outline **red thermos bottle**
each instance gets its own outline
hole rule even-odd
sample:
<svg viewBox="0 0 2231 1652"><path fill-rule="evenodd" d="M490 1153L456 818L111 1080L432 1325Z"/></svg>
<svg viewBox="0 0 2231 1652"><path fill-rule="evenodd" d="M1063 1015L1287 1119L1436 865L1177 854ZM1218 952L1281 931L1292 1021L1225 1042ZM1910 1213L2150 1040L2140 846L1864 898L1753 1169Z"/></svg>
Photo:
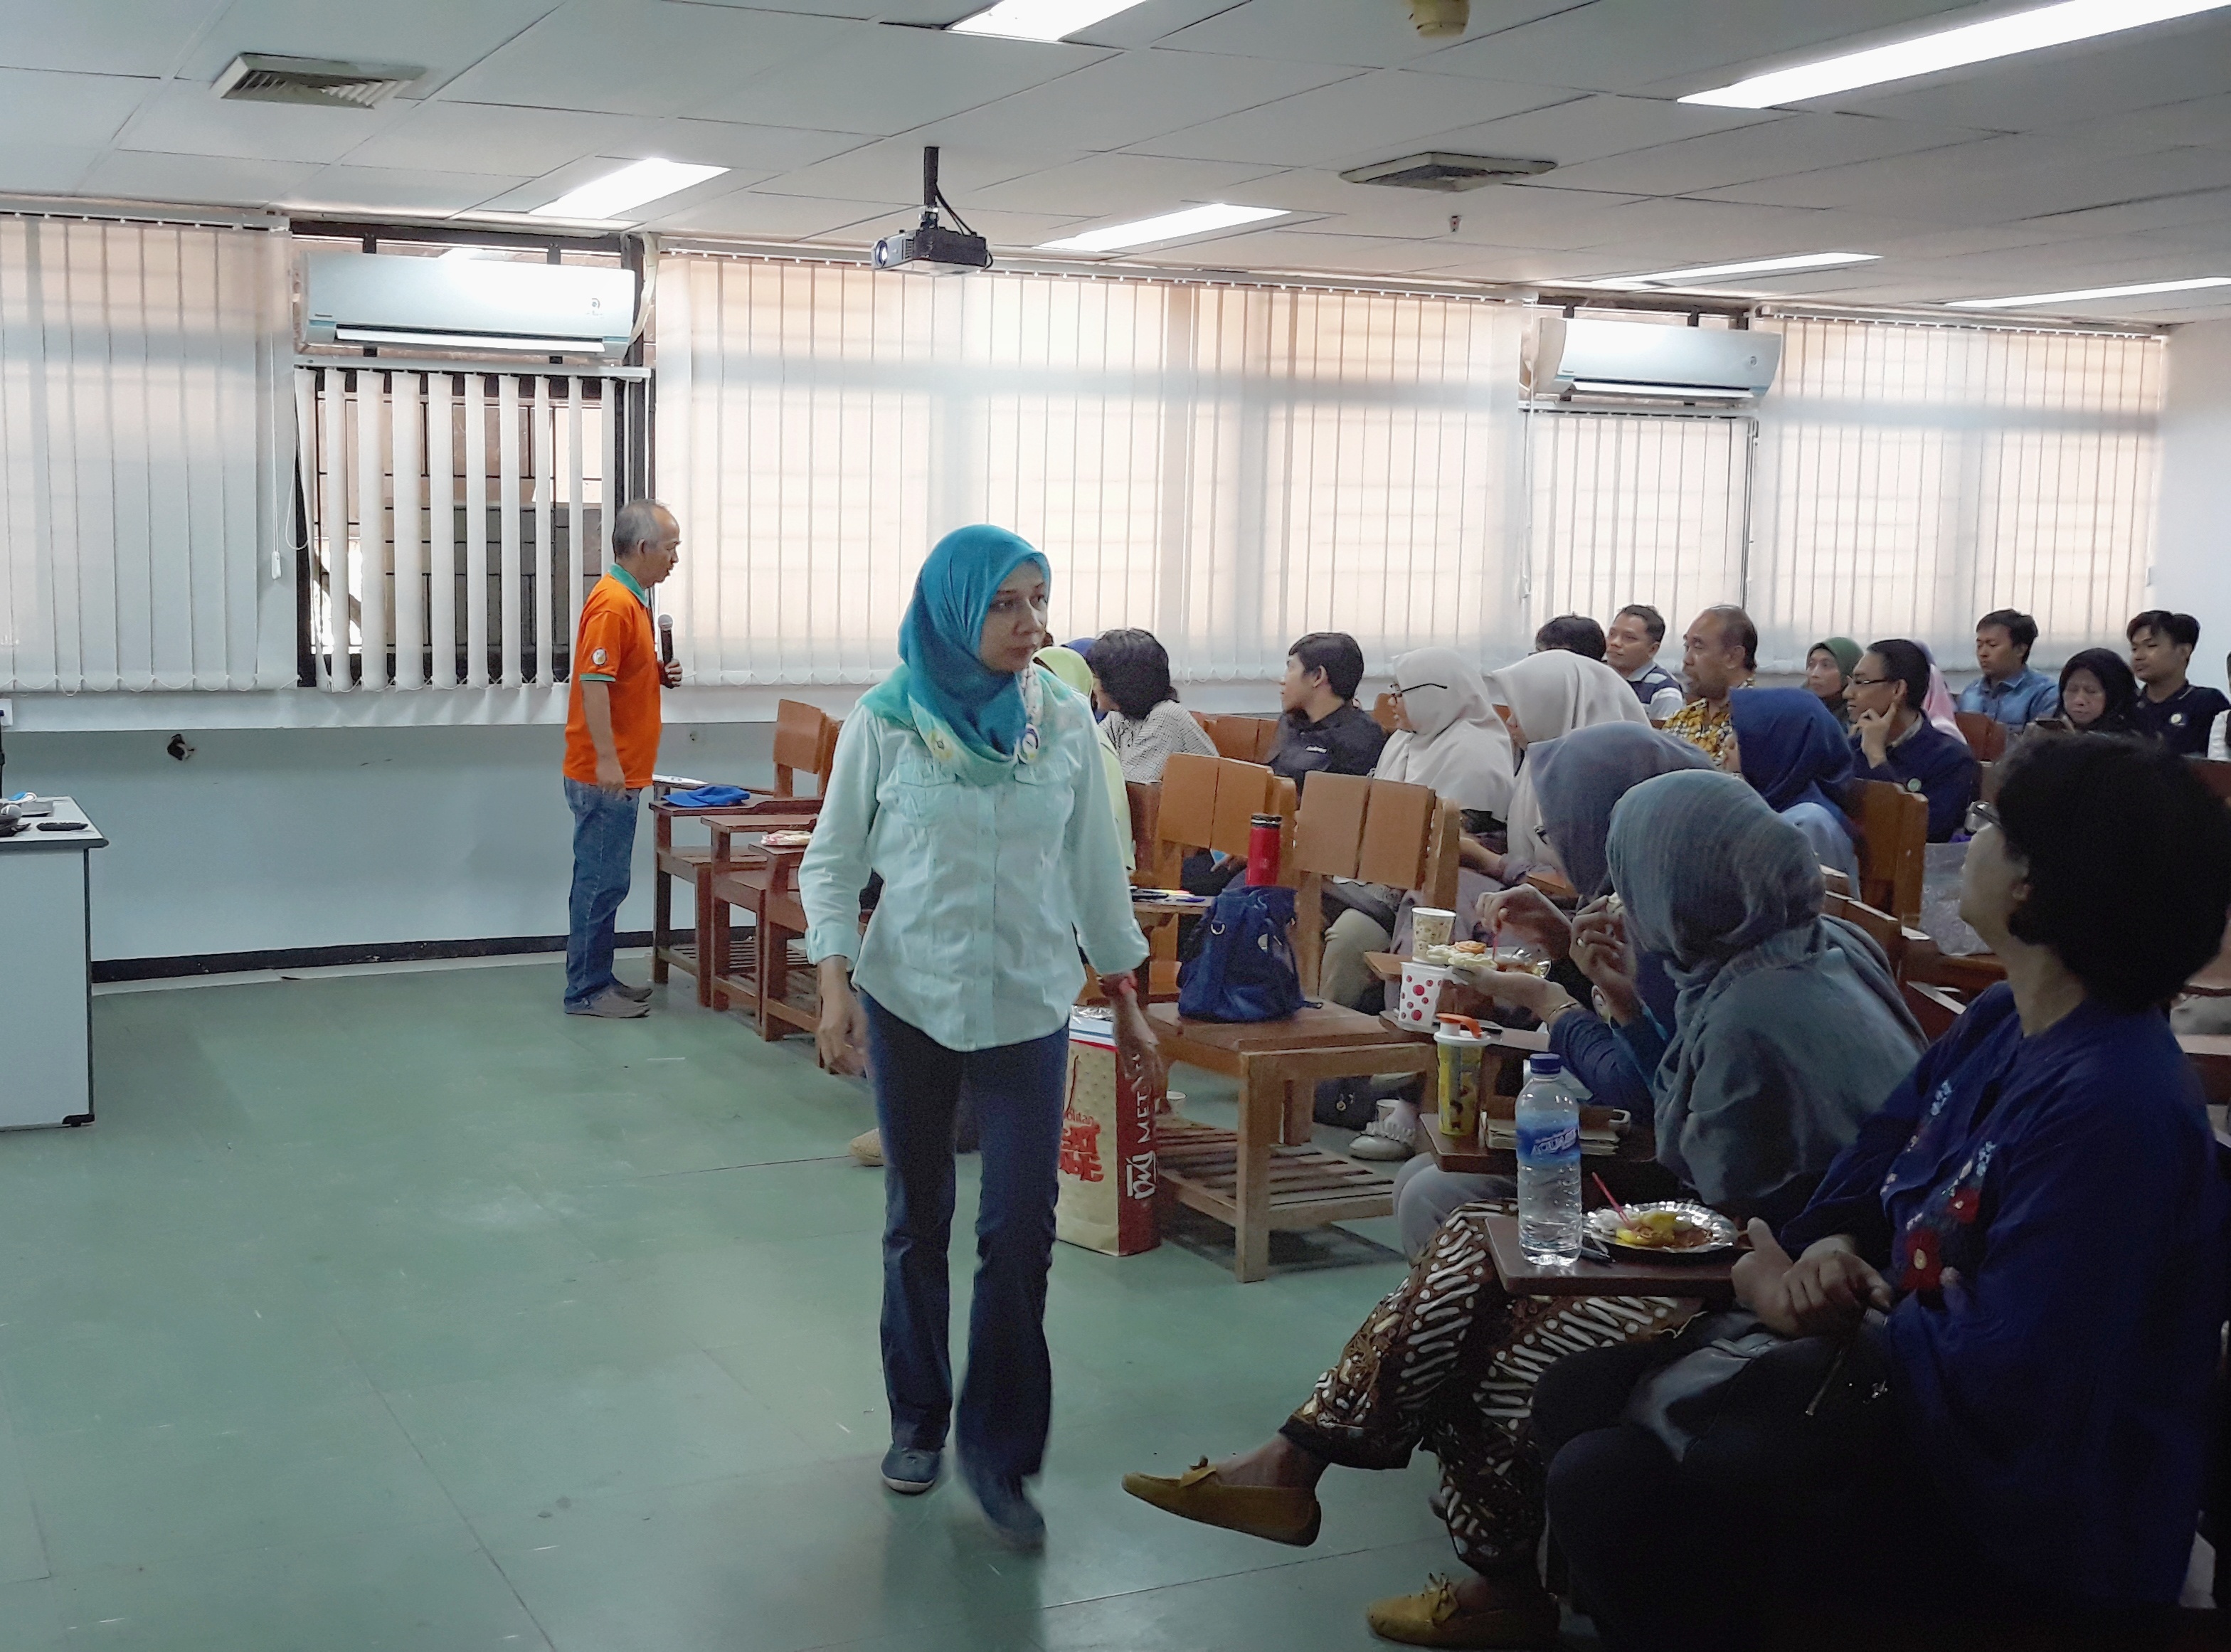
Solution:
<svg viewBox="0 0 2231 1652"><path fill-rule="evenodd" d="M1250 885L1274 884L1278 882L1283 816L1276 813L1255 813L1251 818L1245 882Z"/></svg>

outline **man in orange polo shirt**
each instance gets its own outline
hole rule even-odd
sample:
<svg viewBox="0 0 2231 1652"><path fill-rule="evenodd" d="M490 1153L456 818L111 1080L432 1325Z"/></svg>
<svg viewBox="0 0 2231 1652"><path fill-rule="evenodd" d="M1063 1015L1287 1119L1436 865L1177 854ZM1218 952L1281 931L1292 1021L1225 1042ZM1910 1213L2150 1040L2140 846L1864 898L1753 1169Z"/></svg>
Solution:
<svg viewBox="0 0 2231 1652"><path fill-rule="evenodd" d="M680 529L672 512L656 500L637 499L622 505L613 522L614 563L584 603L573 651L562 786L575 821L564 1006L567 1014L623 1020L645 1015L651 988L622 984L612 973L617 913L629 891L638 795L652 781L661 733L661 690L680 683L679 664L661 664L649 592L671 573L678 560Z"/></svg>

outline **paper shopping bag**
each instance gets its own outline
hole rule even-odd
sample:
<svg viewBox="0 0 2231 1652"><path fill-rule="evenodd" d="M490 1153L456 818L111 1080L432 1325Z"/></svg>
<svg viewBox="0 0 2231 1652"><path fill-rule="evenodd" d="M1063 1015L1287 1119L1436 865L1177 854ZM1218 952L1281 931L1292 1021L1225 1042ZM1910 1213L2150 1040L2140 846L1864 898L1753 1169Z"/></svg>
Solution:
<svg viewBox="0 0 2231 1652"><path fill-rule="evenodd" d="M1159 1244L1154 1122L1161 1098L1154 1093L1139 1094L1122 1074L1108 1014L1081 1009L1072 1012L1064 1123L1060 1146L1057 1238L1080 1247L1121 1257L1148 1250Z"/></svg>

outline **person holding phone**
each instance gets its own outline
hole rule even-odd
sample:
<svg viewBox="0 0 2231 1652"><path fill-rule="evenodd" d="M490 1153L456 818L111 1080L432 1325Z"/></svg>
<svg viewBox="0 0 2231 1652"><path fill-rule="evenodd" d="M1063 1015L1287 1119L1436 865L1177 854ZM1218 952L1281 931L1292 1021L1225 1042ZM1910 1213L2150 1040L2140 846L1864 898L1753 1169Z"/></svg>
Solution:
<svg viewBox="0 0 2231 1652"><path fill-rule="evenodd" d="M948 1241L955 1200L954 1124L964 1086L975 1109L982 1161L976 1275L957 1428L962 1474L1000 1540L1018 1550L1042 1546L1044 1524L1024 1486L1039 1469L1050 1424L1051 1379L1043 1318L1052 1242L1070 1011L1086 977L1080 943L1114 1006L1118 1056L1136 1085L1159 1089L1160 1057L1131 975L1149 950L1135 919L1090 703L1033 660L1044 640L1051 568L1042 554L1007 530L976 525L946 534L924 562L899 635L900 665L863 700L840 736L827 795L798 877L820 991L819 1059L832 1072L872 1075L888 1189L881 1339L893 1435L881 1473L891 1491L920 1495L937 1484L954 1404L949 1351ZM884 882L864 936L859 926L860 892L873 872Z"/></svg>

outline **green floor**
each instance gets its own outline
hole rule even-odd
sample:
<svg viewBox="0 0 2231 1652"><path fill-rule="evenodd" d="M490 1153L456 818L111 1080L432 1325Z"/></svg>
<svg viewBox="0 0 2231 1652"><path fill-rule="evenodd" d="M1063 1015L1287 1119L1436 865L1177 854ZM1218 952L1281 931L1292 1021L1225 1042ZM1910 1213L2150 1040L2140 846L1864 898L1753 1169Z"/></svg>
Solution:
<svg viewBox="0 0 2231 1652"><path fill-rule="evenodd" d="M883 1493L874 1472L885 1437L876 1339L881 1178L844 1157L845 1141L872 1121L864 1087L818 1074L805 1040L767 1046L740 1023L664 997L648 1020L608 1024L560 1016L555 965L535 964L119 994L95 1002L100 1122L0 1139L0 1649L559 1649L565 1652L682 1652L685 1649L1324 1649L1373 1646L1361 1609L1452 1562L1427 1506L1431 1460L1399 1474L1335 1474L1317 1547L1295 1552L1173 1520L1121 1495L1122 1470L1176 1467L1265 1436L1400 1271L1382 1224L1281 1246L1271 1280L1236 1286L1218 1229L1122 1262L1057 1246L1049 1305L1057 1413L1041 1500L1051 1532L1044 1558L1019 1560L995 1548L958 1487L908 1502Z"/></svg>

